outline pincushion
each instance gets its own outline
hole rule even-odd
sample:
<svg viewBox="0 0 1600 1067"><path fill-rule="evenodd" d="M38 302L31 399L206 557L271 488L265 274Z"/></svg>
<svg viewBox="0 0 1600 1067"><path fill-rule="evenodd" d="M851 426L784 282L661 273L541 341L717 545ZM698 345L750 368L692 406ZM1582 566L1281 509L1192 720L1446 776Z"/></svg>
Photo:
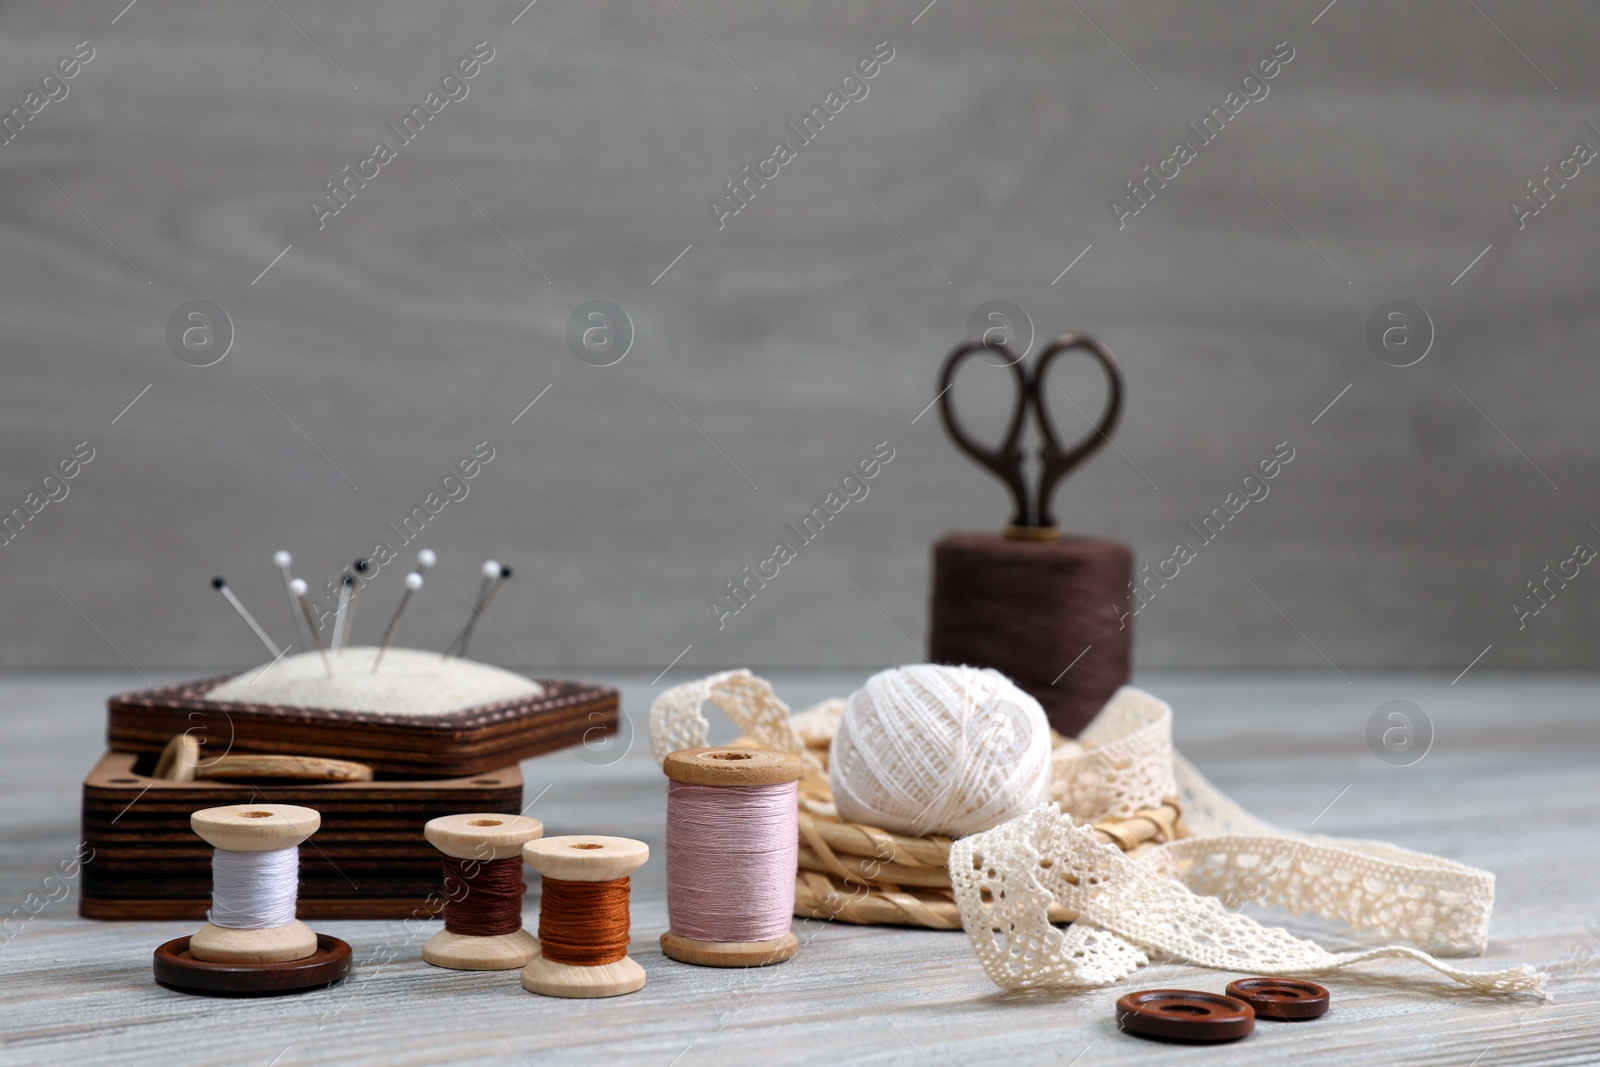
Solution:
<svg viewBox="0 0 1600 1067"><path fill-rule="evenodd" d="M371 670L376 648L356 647L327 653L327 669L317 651L293 656L231 676L209 678L117 695L108 700L110 748L144 754L161 752L175 734L189 734L202 744L201 760L228 753L302 755L355 761L369 765L378 776L451 777L496 770L519 760L579 744L597 744L619 724L618 694L614 689L578 682L544 679L537 682L511 671L430 651L389 647L376 674Z"/></svg>
<svg viewBox="0 0 1600 1067"><path fill-rule="evenodd" d="M317 653L303 653L246 671L211 689L206 695L209 700L271 704L357 712L379 712L400 716L424 716L446 714L477 706L544 695L544 687L523 676L486 664L414 649L392 648L385 655L379 673L371 671L377 647L353 647L328 653L331 677Z"/></svg>

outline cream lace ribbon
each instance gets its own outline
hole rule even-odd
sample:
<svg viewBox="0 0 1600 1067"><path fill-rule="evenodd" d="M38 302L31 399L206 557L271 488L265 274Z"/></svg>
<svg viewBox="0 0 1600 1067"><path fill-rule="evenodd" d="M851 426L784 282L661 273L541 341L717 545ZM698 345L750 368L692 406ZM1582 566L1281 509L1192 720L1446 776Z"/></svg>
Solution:
<svg viewBox="0 0 1600 1067"><path fill-rule="evenodd" d="M709 724L699 709L704 703L713 703L749 737L764 747L800 755L807 774L822 773L821 764L810 754L788 706L775 695L770 683L741 668L675 686L658 696L650 709L649 726L652 754L659 765L670 752L707 746Z"/></svg>
<svg viewBox="0 0 1600 1067"><path fill-rule="evenodd" d="M1476 991L1543 994L1544 974L1528 966L1486 973L1460 970L1430 955L1476 955L1485 951L1495 880L1489 872L1384 843L1302 834L1277 828L1247 813L1213 786L1171 747L1171 707L1142 690L1123 686L1080 737L1053 752L1052 802L952 846L948 870L965 929L987 975L1003 989L1090 989L1126 979L1155 954L1202 966L1258 974L1316 974L1379 958L1413 959ZM675 749L705 745L708 725L699 708L711 701L759 744L800 755L815 772L822 767L806 750L805 740L831 735L839 709L833 700L794 717L765 681L739 669L681 685L658 696L650 715L652 749L658 761ZM1338 953L1234 911L1244 903L1282 906L1297 914L1309 912L1412 944ZM1103 819L1126 817L1176 796L1190 836L1145 850L1136 859L1096 840L1090 825ZM1046 915L1053 900L1079 916L1065 931L1052 925Z"/></svg>

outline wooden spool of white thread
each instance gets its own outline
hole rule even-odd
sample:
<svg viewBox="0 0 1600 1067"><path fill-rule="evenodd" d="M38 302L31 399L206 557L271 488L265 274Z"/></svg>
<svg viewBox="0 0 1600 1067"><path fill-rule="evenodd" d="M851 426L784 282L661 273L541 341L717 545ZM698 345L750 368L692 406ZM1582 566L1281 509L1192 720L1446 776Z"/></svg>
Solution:
<svg viewBox="0 0 1600 1067"><path fill-rule="evenodd" d="M214 807L192 813L191 829L213 847L224 851L257 853L296 848L320 828L320 813L307 807L277 804L249 804ZM244 964L280 963L303 959L318 952L317 935L297 918L281 926L258 929L239 929L207 924L189 940L188 953L196 959L213 963Z"/></svg>

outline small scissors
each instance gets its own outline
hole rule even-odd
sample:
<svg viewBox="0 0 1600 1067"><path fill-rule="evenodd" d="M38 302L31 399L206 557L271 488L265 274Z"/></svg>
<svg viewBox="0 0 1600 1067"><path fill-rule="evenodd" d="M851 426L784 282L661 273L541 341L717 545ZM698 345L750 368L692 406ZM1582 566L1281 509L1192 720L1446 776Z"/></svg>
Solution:
<svg viewBox="0 0 1600 1067"><path fill-rule="evenodd" d="M1124 383L1114 354L1094 337L1068 333L1055 338L1041 353L1032 372L1022 365L1023 357L1006 341L976 339L961 344L947 358L942 373L939 401L946 430L958 446L1002 480L1012 495L1016 509L1005 535L1011 539L1052 540L1058 537L1049 502L1057 482L1107 443L1120 418ZM1004 356L1017 382L1017 395L1006 431L998 446L991 449L965 432L957 420L950 394L959 364L974 353L990 350ZM1093 431L1068 450L1063 450L1055 430L1043 392L1045 377L1053 361L1063 353L1082 348L1101 364L1108 376L1109 392L1106 405ZM1022 432L1031 406L1041 433L1040 458L1042 462L1036 496L1030 501L1023 474Z"/></svg>

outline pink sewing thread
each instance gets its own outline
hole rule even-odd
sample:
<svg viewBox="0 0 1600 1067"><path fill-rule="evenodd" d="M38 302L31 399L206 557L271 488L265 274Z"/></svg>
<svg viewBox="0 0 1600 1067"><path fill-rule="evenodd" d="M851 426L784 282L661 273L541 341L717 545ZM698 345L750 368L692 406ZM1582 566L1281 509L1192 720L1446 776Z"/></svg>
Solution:
<svg viewBox="0 0 1600 1067"><path fill-rule="evenodd" d="M666 840L669 925L673 934L698 940L721 942L765 941L780 938L790 933L798 856L797 782L745 787L717 787L685 784L669 782Z"/></svg>

